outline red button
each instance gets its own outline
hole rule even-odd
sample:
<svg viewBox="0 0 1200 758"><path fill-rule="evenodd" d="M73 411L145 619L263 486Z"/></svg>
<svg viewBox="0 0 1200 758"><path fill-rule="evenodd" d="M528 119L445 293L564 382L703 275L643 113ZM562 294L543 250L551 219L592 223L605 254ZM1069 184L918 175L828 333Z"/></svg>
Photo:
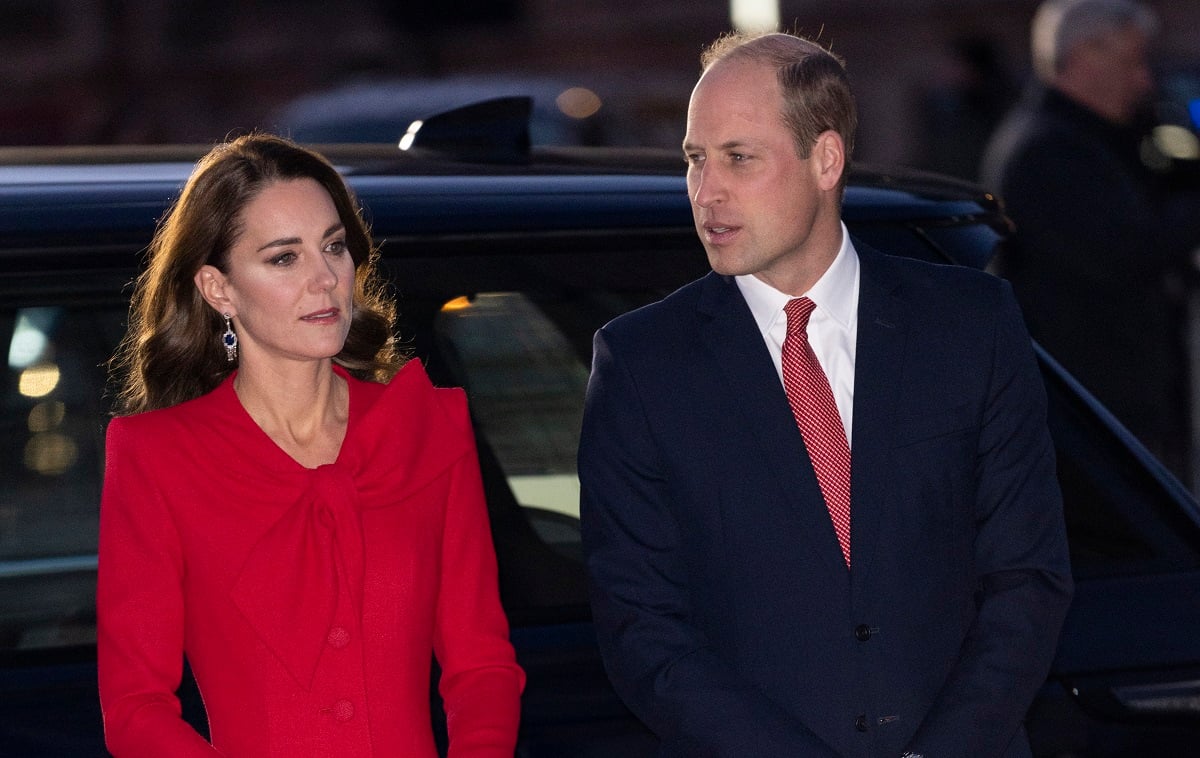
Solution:
<svg viewBox="0 0 1200 758"><path fill-rule="evenodd" d="M340 722L346 722L352 719L354 715L354 708L352 703L347 700L339 700L333 704L330 710L334 718Z"/></svg>
<svg viewBox="0 0 1200 758"><path fill-rule="evenodd" d="M350 636L347 630L339 625L331 628L327 636L327 641L330 646L336 649L340 649L345 647L349 644Z"/></svg>

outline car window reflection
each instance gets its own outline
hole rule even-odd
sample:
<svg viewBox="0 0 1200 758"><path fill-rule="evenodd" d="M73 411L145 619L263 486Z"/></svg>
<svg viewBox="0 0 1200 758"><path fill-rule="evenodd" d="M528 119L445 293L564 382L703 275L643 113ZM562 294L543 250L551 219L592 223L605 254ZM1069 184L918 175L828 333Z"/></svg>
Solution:
<svg viewBox="0 0 1200 758"><path fill-rule="evenodd" d="M548 510L578 518L579 486L574 462L589 370L556 325L523 293L483 293L448 301L443 307L435 322L435 336L446 360L467 392L477 424L504 469L510 487L522 506Z"/></svg>
<svg viewBox="0 0 1200 758"><path fill-rule="evenodd" d="M0 649L32 649L93 642L95 637L94 588L99 499L103 460L105 362L118 336L124 309L33 307L0 312L0 333L7 337L0 431L0 579Z"/></svg>

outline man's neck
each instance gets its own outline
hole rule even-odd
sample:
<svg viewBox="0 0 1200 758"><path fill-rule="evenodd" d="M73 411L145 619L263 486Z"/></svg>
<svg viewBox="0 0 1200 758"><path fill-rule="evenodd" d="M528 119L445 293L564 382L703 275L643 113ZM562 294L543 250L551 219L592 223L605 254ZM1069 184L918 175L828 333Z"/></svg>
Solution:
<svg viewBox="0 0 1200 758"><path fill-rule="evenodd" d="M1105 94L1085 84L1079 83L1069 79L1060 79L1053 84L1052 88L1061 95L1072 102L1115 126L1128 126L1130 119L1129 115L1121 112Z"/></svg>

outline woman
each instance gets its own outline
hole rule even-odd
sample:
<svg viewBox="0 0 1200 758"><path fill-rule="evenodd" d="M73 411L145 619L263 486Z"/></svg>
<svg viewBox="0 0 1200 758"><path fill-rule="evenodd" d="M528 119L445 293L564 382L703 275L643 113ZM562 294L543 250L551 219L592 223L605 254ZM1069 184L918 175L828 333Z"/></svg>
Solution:
<svg viewBox="0 0 1200 758"><path fill-rule="evenodd" d="M466 404L462 391L433 389L418 361L404 362L392 345L393 306L384 298L369 234L340 175L321 157L280 138L255 134L220 145L202 159L151 243L149 264L134 291L128 333L113 362L120 379L117 418L110 422L102 506L97 608L99 681L107 744L114 756L435 756L429 693L432 652L440 665L451 756L513 756L524 676L515 661L497 591L496 568ZM185 654L201 691L209 719L211 744L181 719L177 690Z"/></svg>

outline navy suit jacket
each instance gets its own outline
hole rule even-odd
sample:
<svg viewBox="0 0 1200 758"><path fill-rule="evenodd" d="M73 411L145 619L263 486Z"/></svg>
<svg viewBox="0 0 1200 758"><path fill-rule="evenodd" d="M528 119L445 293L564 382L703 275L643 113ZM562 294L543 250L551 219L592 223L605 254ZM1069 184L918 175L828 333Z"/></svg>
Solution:
<svg viewBox="0 0 1200 758"><path fill-rule="evenodd" d="M1025 328L1007 282L977 271L885 256L858 244L861 272L852 444L852 570L848 571L781 383L748 306L732 278L710 274L659 302L618 318L597 332L579 455L583 533L597 633L609 674L622 699L661 739L660 755L696 757L897 756L908 749L931 758L1029 755L1022 720L1050 665L1072 589L1053 449L1046 426L1044 390Z"/></svg>

